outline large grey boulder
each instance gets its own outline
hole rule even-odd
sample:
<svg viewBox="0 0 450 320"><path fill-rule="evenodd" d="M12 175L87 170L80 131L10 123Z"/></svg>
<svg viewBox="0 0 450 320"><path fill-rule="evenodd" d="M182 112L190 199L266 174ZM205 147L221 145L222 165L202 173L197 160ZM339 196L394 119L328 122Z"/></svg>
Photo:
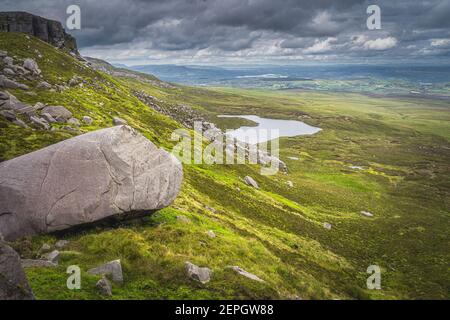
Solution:
<svg viewBox="0 0 450 320"><path fill-rule="evenodd" d="M26 278L24 271L21 265L21 261L19 255L10 247L5 243L0 240L0 300L33 300L34 296Z"/></svg>
<svg viewBox="0 0 450 320"><path fill-rule="evenodd" d="M64 123L69 119L72 118L72 113L64 107L62 106L47 106L42 109L42 113L46 113L52 116L55 120L59 122Z"/></svg>
<svg viewBox="0 0 450 320"><path fill-rule="evenodd" d="M46 233L92 223L109 217L126 218L150 213L168 206L176 197L180 189L183 174L181 163L171 154L155 146L147 139L129 126L118 126L92 132L75 137L11 160L0 163L0 232L8 241L27 235Z"/></svg>
<svg viewBox="0 0 450 320"><path fill-rule="evenodd" d="M9 79L3 75L0 75L0 87L11 89L17 89L28 90L29 88L27 85L21 84L12 80Z"/></svg>
<svg viewBox="0 0 450 320"><path fill-rule="evenodd" d="M24 60L23 67L24 68L29 71L36 75L38 75L42 72L41 71L38 66L38 65L35 60L31 59L32 58L28 58Z"/></svg>

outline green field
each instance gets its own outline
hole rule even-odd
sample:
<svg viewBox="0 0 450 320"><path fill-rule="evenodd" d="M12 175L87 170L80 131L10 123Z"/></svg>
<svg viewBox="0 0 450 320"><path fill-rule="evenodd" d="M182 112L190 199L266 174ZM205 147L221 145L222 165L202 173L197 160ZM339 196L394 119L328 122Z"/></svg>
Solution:
<svg viewBox="0 0 450 320"><path fill-rule="evenodd" d="M25 257L35 257L43 242L52 244L62 237L71 241L56 269L26 269L35 296L41 299L103 299L94 286L99 277L83 274L81 291L71 291L66 288L66 266L77 264L85 271L107 261L121 259L125 278L124 286L113 286L112 299L449 299L450 285L450 106L447 100L375 98L357 94L251 90L216 88L211 89L164 85L153 79L151 83L128 77L114 77L88 68L68 55L41 41L16 34L0 33L0 47L18 60L31 57L36 59L46 81L52 84L66 82L75 75L83 77L85 85L57 92L36 89L37 82L27 82L36 96L17 90L10 90L19 100L32 104L37 102L66 106L78 119L87 114L95 120L92 126L81 126L81 133L113 125L112 118L118 115L156 144L170 150L174 144L169 138L173 130L182 126L177 122L156 112L133 96L133 90L141 90L159 99L162 105L188 104L223 129L237 127L244 122L215 117L220 114L253 114L272 118L301 120L324 129L315 135L280 139L280 158L287 163L290 172L269 176L261 176L257 165L184 165L185 177L181 193L171 206L145 218L108 227L90 229L77 233L26 238L12 244ZM62 130L46 131L19 128L0 117L0 160L7 160L71 137L77 133ZM212 281L204 285L188 280L184 273L185 260L213 269ZM367 270L368 265L379 265L382 271L382 290L366 289ZM265 280L262 284L239 276L228 267L235 264ZM261 186L259 190L248 187L241 179L247 175L254 177ZM187 216L192 221L186 224L175 217ZM372 218L361 216L362 210L374 213ZM205 233L212 229L218 237L211 239ZM40 60L29 46L38 50L44 56ZM325 222L332 224L331 231L322 227ZM287 187L287 180L294 182L294 188Z"/></svg>

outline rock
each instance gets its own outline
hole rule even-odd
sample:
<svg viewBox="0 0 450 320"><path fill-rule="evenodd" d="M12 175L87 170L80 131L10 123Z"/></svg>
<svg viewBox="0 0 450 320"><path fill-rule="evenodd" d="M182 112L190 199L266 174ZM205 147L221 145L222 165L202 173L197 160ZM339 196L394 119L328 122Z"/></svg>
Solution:
<svg viewBox="0 0 450 320"><path fill-rule="evenodd" d="M116 126L123 125L127 125L127 121L118 117L114 117L113 120L113 124Z"/></svg>
<svg viewBox="0 0 450 320"><path fill-rule="evenodd" d="M52 88L52 85L45 81L43 81L41 82L37 85L38 90L39 89L48 90Z"/></svg>
<svg viewBox="0 0 450 320"><path fill-rule="evenodd" d="M78 83L77 79L75 78L73 78L69 80L68 85L71 87L73 87L77 85Z"/></svg>
<svg viewBox="0 0 450 320"><path fill-rule="evenodd" d="M364 216L369 217L373 217L374 216L371 212L365 211L361 211L360 213Z"/></svg>
<svg viewBox="0 0 450 320"><path fill-rule="evenodd" d="M24 68L27 70L28 70L34 74L37 75L41 74L41 70L39 69L38 65L35 60L31 59L32 58L28 58L24 60L23 67Z"/></svg>
<svg viewBox="0 0 450 320"><path fill-rule="evenodd" d="M249 176L246 176L244 179L245 182L249 185L257 189L259 189L259 185L258 184L254 179Z"/></svg>
<svg viewBox="0 0 450 320"><path fill-rule="evenodd" d="M8 66L12 66L14 62L13 58L8 56L5 56L3 59L3 63Z"/></svg>
<svg viewBox="0 0 450 320"><path fill-rule="evenodd" d="M324 222L323 227L328 230L331 230L332 226L330 223Z"/></svg>
<svg viewBox="0 0 450 320"><path fill-rule="evenodd" d="M181 163L172 155L163 149L159 149L143 136L129 126L119 126L86 133L14 159L0 163L0 212L8 213L0 215L0 232L8 240L28 235L47 233L87 224L107 218L130 218L154 212L170 205L179 192L183 175Z"/></svg>
<svg viewBox="0 0 450 320"><path fill-rule="evenodd" d="M65 126L60 129L73 132L78 132L78 130L72 127L68 126Z"/></svg>
<svg viewBox="0 0 450 320"><path fill-rule="evenodd" d="M9 100L9 94L4 92L0 91L0 100Z"/></svg>
<svg viewBox="0 0 450 320"><path fill-rule="evenodd" d="M27 34L38 38L56 47L78 54L76 42L75 38L66 33L61 23L57 21L47 19L25 12L0 12L0 30L2 31L26 33Z"/></svg>
<svg viewBox="0 0 450 320"><path fill-rule="evenodd" d="M5 77L4 75L0 75L0 87L12 89L17 89L28 90L29 88L29 87L23 84L18 83Z"/></svg>
<svg viewBox="0 0 450 320"><path fill-rule="evenodd" d="M0 301L5 300L34 300L35 298L33 293L30 287L23 269L21 265L21 261L19 255L8 245L0 240Z"/></svg>
<svg viewBox="0 0 450 320"><path fill-rule="evenodd" d="M45 130L51 129L50 128L49 124L43 119L32 116L31 115L30 120L37 128Z"/></svg>
<svg viewBox="0 0 450 320"><path fill-rule="evenodd" d="M7 51L0 50L0 58L5 58L3 57L7 56Z"/></svg>
<svg viewBox="0 0 450 320"><path fill-rule="evenodd" d="M21 262L23 268L42 268L57 267L57 264L54 263L50 261L37 259L22 259Z"/></svg>
<svg viewBox="0 0 450 320"><path fill-rule="evenodd" d="M42 110L45 106L43 103L39 102L38 102L34 105L34 109L38 111L38 110Z"/></svg>
<svg viewBox="0 0 450 320"><path fill-rule="evenodd" d="M55 247L59 249L61 249L68 245L71 242L67 240L59 240L55 243Z"/></svg>
<svg viewBox="0 0 450 320"><path fill-rule="evenodd" d="M59 263L60 252L57 250L53 250L52 252L45 254L40 258L51 262L57 264Z"/></svg>
<svg viewBox="0 0 450 320"><path fill-rule="evenodd" d="M185 223L191 223L191 220L188 218L184 216L177 216L177 220L182 222Z"/></svg>
<svg viewBox="0 0 450 320"><path fill-rule="evenodd" d="M193 280L198 281L204 284L210 281L212 273L212 270L206 267L199 267L195 265L190 262L185 262L185 269L188 277Z"/></svg>
<svg viewBox="0 0 450 320"><path fill-rule="evenodd" d="M93 121L91 117L87 116L83 116L82 120L83 122L84 123L88 125L91 125Z"/></svg>
<svg viewBox="0 0 450 320"><path fill-rule="evenodd" d="M289 158L288 156L288 159L293 160L299 160L299 158L298 157L294 157L290 156Z"/></svg>
<svg viewBox="0 0 450 320"><path fill-rule="evenodd" d="M20 127L25 128L29 128L27 124L20 119L17 119L13 121L14 124L19 126Z"/></svg>
<svg viewBox="0 0 450 320"><path fill-rule="evenodd" d="M233 270L239 274L252 280L254 280L260 282L265 282L265 281L261 279L257 276L246 271L238 266L230 266L229 268Z"/></svg>
<svg viewBox="0 0 450 320"><path fill-rule="evenodd" d="M80 126L80 121L78 119L74 118L70 118L67 122L67 124L75 126L78 126L76 127Z"/></svg>
<svg viewBox="0 0 450 320"><path fill-rule="evenodd" d="M121 264L120 260L115 260L95 268L93 268L87 271L90 274L97 275L110 276L113 282L115 282L121 284L123 283L123 276Z"/></svg>
<svg viewBox="0 0 450 320"><path fill-rule="evenodd" d="M47 106L42 109L42 113L47 113L51 115L57 122L64 123L69 119L72 118L72 113L64 107L62 106Z"/></svg>
<svg viewBox="0 0 450 320"><path fill-rule="evenodd" d="M96 284L97 289L99 290L102 295L112 296L112 287L109 281L104 277L103 278L99 280Z"/></svg>
<svg viewBox="0 0 450 320"><path fill-rule="evenodd" d="M293 188L294 186L293 182L292 181L288 181L285 183L289 186L287 187Z"/></svg>
<svg viewBox="0 0 450 320"><path fill-rule="evenodd" d="M7 119L9 121L15 121L17 118L14 112L10 110L1 110L0 112L0 116L1 115Z"/></svg>
<svg viewBox="0 0 450 320"><path fill-rule="evenodd" d="M8 68L4 68L3 71L4 74L6 75L13 76L17 74L12 70L13 69Z"/></svg>
<svg viewBox="0 0 450 320"><path fill-rule="evenodd" d="M207 230L207 235L211 238L215 238L216 237L216 233L215 235L214 231L210 230L208 232Z"/></svg>
<svg viewBox="0 0 450 320"><path fill-rule="evenodd" d="M41 254L47 252L51 250L51 246L48 244L46 243L45 242L39 250L39 254L40 252Z"/></svg>
<svg viewBox="0 0 450 320"><path fill-rule="evenodd" d="M42 114L41 112L41 117L49 123L53 123L58 122L48 113L43 112Z"/></svg>

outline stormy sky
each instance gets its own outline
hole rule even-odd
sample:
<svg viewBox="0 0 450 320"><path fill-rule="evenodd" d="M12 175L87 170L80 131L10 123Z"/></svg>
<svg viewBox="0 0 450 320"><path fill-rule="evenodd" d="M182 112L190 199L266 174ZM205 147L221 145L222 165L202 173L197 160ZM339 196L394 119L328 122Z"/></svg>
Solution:
<svg viewBox="0 0 450 320"><path fill-rule="evenodd" d="M82 54L129 65L170 63L185 64L233 64L268 63L279 64L317 62L357 62L366 63L411 61L450 62L450 0L244 0L80 0L0 0L0 11L26 11L63 22L67 20L66 7L74 3L81 8L81 31L70 31L77 39ZM381 9L381 30L368 30L366 23L368 15L366 11L370 4L377 4Z"/></svg>

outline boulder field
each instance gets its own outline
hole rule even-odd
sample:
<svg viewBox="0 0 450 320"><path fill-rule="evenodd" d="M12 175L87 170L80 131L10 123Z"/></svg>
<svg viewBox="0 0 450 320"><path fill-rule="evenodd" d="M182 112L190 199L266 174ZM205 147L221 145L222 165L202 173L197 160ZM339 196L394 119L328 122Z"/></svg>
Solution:
<svg viewBox="0 0 450 320"><path fill-rule="evenodd" d="M168 206L176 197L180 189L183 176L182 165L174 156L162 149L158 149L154 144L129 126L117 126L81 135L5 162L0 163L0 236L9 241L28 235L48 233L88 224L110 217L131 217L148 213Z"/></svg>

